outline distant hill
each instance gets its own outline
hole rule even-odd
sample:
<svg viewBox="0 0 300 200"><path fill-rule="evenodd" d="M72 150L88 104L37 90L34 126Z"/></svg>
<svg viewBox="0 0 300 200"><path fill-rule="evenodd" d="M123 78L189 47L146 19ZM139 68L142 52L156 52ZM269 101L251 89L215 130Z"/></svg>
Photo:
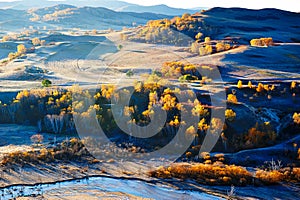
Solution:
<svg viewBox="0 0 300 200"><path fill-rule="evenodd" d="M100 8L92 7L82 7L78 8L71 5L61 4L54 6L34 9L24 10L14 10L12 9L0 10L0 28L7 31L26 28L30 26L39 27L45 26L54 28L55 27L71 28L94 29L121 29L124 27L132 27L132 25L144 25L148 20L164 18L171 18L171 16L159 14L149 13L117 12L106 8L98 7Z"/></svg>
<svg viewBox="0 0 300 200"><path fill-rule="evenodd" d="M170 15L176 16L174 15L181 15L185 13L193 13L196 11L194 10L182 9L176 8L172 8L165 5L146 6L134 5L130 5L122 7L121 7L115 10L119 11L132 12L137 12L139 13L146 12L156 13Z"/></svg>
<svg viewBox="0 0 300 200"><path fill-rule="evenodd" d="M72 5L78 7L83 7L87 6L92 7L102 7L110 9L115 11L126 12L135 12L139 13L148 12L159 14L170 15L180 15L184 13L194 13L196 10L190 9L171 8L165 5L147 6L143 6L129 3L116 0L60 0L56 1L42 0L19 0L21 1L9 2L0 2L0 8L7 8L21 10L25 10L33 8L42 8L54 6L58 4L65 4Z"/></svg>

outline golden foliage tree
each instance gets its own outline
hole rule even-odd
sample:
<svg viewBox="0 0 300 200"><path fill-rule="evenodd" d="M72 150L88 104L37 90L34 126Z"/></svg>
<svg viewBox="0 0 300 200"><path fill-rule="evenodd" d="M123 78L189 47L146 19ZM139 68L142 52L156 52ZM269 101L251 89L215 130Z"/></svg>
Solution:
<svg viewBox="0 0 300 200"><path fill-rule="evenodd" d="M234 104L237 104L238 102L236 95L232 94L229 94L227 98L227 101Z"/></svg>
<svg viewBox="0 0 300 200"><path fill-rule="evenodd" d="M35 46L37 46L41 45L41 40L38 38L33 38L32 40L32 44Z"/></svg>
<svg viewBox="0 0 300 200"><path fill-rule="evenodd" d="M236 113L231 109L226 109L225 114L226 119L230 121L233 121L236 117Z"/></svg>
<svg viewBox="0 0 300 200"><path fill-rule="evenodd" d="M299 124L300 124L300 113L294 113L293 116L294 123Z"/></svg>
<svg viewBox="0 0 300 200"><path fill-rule="evenodd" d="M237 84L237 86L240 90L243 86L243 84L241 80L239 80Z"/></svg>
<svg viewBox="0 0 300 200"><path fill-rule="evenodd" d="M25 45L21 44L17 46L17 51L19 54L23 54L26 53L26 49Z"/></svg>

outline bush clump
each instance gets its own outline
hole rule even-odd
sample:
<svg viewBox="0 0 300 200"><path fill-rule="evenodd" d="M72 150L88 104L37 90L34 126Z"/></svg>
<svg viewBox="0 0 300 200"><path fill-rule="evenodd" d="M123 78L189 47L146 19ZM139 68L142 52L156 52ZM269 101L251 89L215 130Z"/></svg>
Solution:
<svg viewBox="0 0 300 200"><path fill-rule="evenodd" d="M173 178L188 179L193 179L200 183L204 184L215 185L246 185L251 183L252 177L251 173L244 168L239 166L231 165L226 165L219 161L212 164L195 163L193 164L183 163L179 163L173 164L168 167L162 167L162 166L155 170L149 173L151 177L164 178L170 178L175 177ZM205 162L208 163L210 162Z"/></svg>
<svg viewBox="0 0 300 200"><path fill-rule="evenodd" d="M273 40L270 36L269 38L265 38L253 39L250 41L250 45L253 46L273 46L274 44Z"/></svg>

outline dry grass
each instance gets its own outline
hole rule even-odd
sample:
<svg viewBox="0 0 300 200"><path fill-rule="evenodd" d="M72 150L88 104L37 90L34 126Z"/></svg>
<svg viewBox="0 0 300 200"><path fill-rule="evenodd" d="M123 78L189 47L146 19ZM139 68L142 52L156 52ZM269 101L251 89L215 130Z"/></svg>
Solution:
<svg viewBox="0 0 300 200"><path fill-rule="evenodd" d="M168 167L160 167L154 171L150 171L149 173L151 177L164 178L194 179L198 182L203 184L216 185L246 185L252 183L252 174L244 168L239 166L231 165L226 165L219 161L217 161L212 164L195 163L191 164L185 163L177 163L172 165Z"/></svg>
<svg viewBox="0 0 300 200"><path fill-rule="evenodd" d="M289 167L274 169L259 169L254 173L250 173L248 170L241 166L231 165L224 164L224 154L217 154L212 157L207 153L203 153L203 163L175 163L167 167L161 166L154 170L149 172L149 176L158 178L163 179L178 178L183 180L190 179L197 181L198 183L212 185L236 185L243 186L251 184L260 185L262 184L267 185L273 185L278 184L284 182L291 182L298 183L300 180L300 167Z"/></svg>
<svg viewBox="0 0 300 200"><path fill-rule="evenodd" d="M75 138L73 138L68 141L65 141L56 147L52 148L43 148L39 150L34 149L27 151L17 151L9 153L3 156L2 161L1 159L0 163L2 166L12 164L21 164L39 162L52 162L56 160L63 160L82 159L85 155L89 155L88 154L86 150L81 141ZM95 162L94 160L93 163Z"/></svg>
<svg viewBox="0 0 300 200"><path fill-rule="evenodd" d="M300 182L300 169L299 167L295 167L293 168L285 168L277 170L272 170L268 171L264 170L260 170L256 171L255 176L258 180L262 181L263 183L268 185L273 184L277 184L281 182Z"/></svg>

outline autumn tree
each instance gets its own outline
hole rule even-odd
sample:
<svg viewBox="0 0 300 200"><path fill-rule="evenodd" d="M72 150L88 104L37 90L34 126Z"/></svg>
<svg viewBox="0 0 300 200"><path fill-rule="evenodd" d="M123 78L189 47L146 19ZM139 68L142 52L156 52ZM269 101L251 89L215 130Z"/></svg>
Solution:
<svg viewBox="0 0 300 200"><path fill-rule="evenodd" d="M199 48L199 52L200 56L208 55L212 53L213 51L212 46L210 45L207 45L203 46Z"/></svg>
<svg viewBox="0 0 300 200"><path fill-rule="evenodd" d="M26 49L25 45L21 44L17 46L17 52L18 54L22 54L26 53Z"/></svg>
<svg viewBox="0 0 300 200"><path fill-rule="evenodd" d="M97 35L98 33L96 29L92 30L92 35Z"/></svg>
<svg viewBox="0 0 300 200"><path fill-rule="evenodd" d="M2 41L3 42L9 41L10 39L10 37L8 36L3 36Z"/></svg>
<svg viewBox="0 0 300 200"><path fill-rule="evenodd" d="M205 41L203 42L208 43L212 42L211 41L211 38L209 37L205 37Z"/></svg>
<svg viewBox="0 0 300 200"><path fill-rule="evenodd" d="M257 88L256 89L257 92L259 93L263 92L265 88L263 84L261 83L259 83Z"/></svg>
<svg viewBox="0 0 300 200"><path fill-rule="evenodd" d="M224 43L217 43L216 46L216 50L217 52L221 52L225 50L225 46Z"/></svg>
<svg viewBox="0 0 300 200"><path fill-rule="evenodd" d="M238 103L238 101L236 95L232 94L229 94L227 98L227 101L231 103L235 103L234 104Z"/></svg>
<svg viewBox="0 0 300 200"><path fill-rule="evenodd" d="M294 113L293 117L294 123L300 125L300 113Z"/></svg>
<svg viewBox="0 0 300 200"><path fill-rule="evenodd" d="M291 89L295 89L297 85L298 84L294 81L291 82L291 88L290 86Z"/></svg>
<svg viewBox="0 0 300 200"><path fill-rule="evenodd" d="M243 86L243 84L241 80L239 80L237 84L237 86L240 90Z"/></svg>
<svg viewBox="0 0 300 200"><path fill-rule="evenodd" d="M203 36L203 33L199 32L195 37L196 40L200 40Z"/></svg>
<svg viewBox="0 0 300 200"><path fill-rule="evenodd" d="M17 53L12 53L12 52L8 54L8 58L10 61L13 60L18 57Z"/></svg>
<svg viewBox="0 0 300 200"><path fill-rule="evenodd" d="M251 90L253 87L252 82L250 80L248 83L248 86Z"/></svg>
<svg viewBox="0 0 300 200"><path fill-rule="evenodd" d="M226 109L225 114L226 119L229 121L233 121L236 117L236 113L231 109Z"/></svg>
<svg viewBox="0 0 300 200"><path fill-rule="evenodd" d="M41 45L41 40L38 38L33 38L32 40L32 44L35 46L37 46Z"/></svg>

